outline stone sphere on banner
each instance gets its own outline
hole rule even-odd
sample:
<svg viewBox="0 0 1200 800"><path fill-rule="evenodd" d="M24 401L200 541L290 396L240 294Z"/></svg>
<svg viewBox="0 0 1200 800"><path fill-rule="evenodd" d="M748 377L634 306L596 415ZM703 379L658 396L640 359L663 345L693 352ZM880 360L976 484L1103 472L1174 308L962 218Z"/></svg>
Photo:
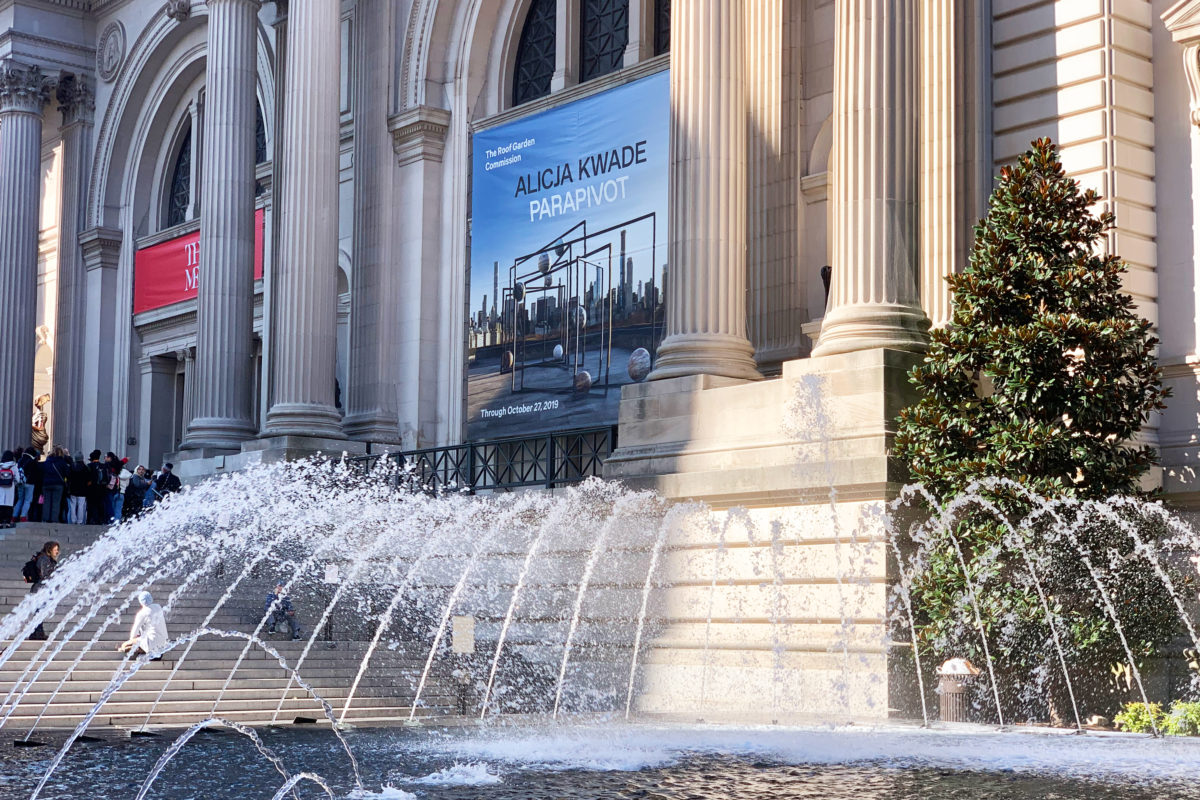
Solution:
<svg viewBox="0 0 1200 800"><path fill-rule="evenodd" d="M553 350L553 356L555 360L561 361L564 355L564 347L560 344L556 344Z"/></svg>
<svg viewBox="0 0 1200 800"><path fill-rule="evenodd" d="M503 370L507 371L512 370L515 363L514 353L511 351L504 351L501 364Z"/></svg>
<svg viewBox="0 0 1200 800"><path fill-rule="evenodd" d="M524 284L520 282L516 282L513 287L513 295L515 302L519 303L523 301L525 297L525 288Z"/></svg>
<svg viewBox="0 0 1200 800"><path fill-rule="evenodd" d="M585 370L581 370L574 376L574 390L576 394L585 394L591 389L593 382L591 374Z"/></svg>
<svg viewBox="0 0 1200 800"><path fill-rule="evenodd" d="M538 258L538 268L540 272L544 274L549 272L550 266L550 257L548 252L542 252Z"/></svg>
<svg viewBox="0 0 1200 800"><path fill-rule="evenodd" d="M639 347L631 353L628 360L627 369L629 377L635 382L641 382L649 375L652 365L651 357L648 351L644 348Z"/></svg>
<svg viewBox="0 0 1200 800"><path fill-rule="evenodd" d="M561 257L566 250L566 247L561 238L560 238L555 241L554 246L556 257Z"/></svg>
<svg viewBox="0 0 1200 800"><path fill-rule="evenodd" d="M553 285L553 276L546 274L544 282L544 286L547 288L551 288Z"/></svg>
<svg viewBox="0 0 1200 800"><path fill-rule="evenodd" d="M572 309L571 313L573 324L578 328L584 328L587 324L587 313L584 308L576 306Z"/></svg>

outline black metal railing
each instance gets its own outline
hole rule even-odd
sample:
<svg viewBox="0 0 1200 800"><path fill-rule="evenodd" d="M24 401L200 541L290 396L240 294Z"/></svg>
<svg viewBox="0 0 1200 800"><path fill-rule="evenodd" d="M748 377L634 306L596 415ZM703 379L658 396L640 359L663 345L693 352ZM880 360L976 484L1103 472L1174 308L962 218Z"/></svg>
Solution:
<svg viewBox="0 0 1200 800"><path fill-rule="evenodd" d="M430 491L454 490L471 492L526 487L552 488L578 483L590 477L600 476L604 461L616 446L616 426L569 430L534 436L516 437L379 455L356 456L350 460L368 471L374 470L384 458L399 468L389 473L397 479Z"/></svg>

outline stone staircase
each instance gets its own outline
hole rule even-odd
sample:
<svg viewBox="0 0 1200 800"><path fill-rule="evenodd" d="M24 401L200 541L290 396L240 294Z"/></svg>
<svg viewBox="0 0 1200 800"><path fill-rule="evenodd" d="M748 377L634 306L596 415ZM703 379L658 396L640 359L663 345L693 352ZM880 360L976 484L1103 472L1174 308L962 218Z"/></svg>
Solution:
<svg viewBox="0 0 1200 800"><path fill-rule="evenodd" d="M230 672L246 644L245 640L208 637L198 639L173 677L185 647L168 652L161 661L147 663L102 707L89 728L187 725L215 716L251 725L315 721L327 725L321 706L266 651L252 646L230 680ZM134 603L100 637L73 671L70 667L110 614L137 589L132 583L119 592L46 664L46 658L61 646L54 635L42 656L36 657L45 642L25 641L0 669L0 700L15 689L28 690L14 710L10 699L0 711L3 726L12 731L27 731L41 714L38 730L73 728L89 713L121 666L123 656L114 648L126 638L138 605ZM412 709L414 689L428 653L424 647L402 645L394 649L381 645L376 651L351 703L345 722L358 725L385 724L408 720ZM0 532L0 617L8 614L29 592L21 577L21 566L50 538L62 543L62 564L104 534L105 527L31 524ZM368 643L362 634L338 634L334 625L334 639L317 639L301 667L301 676L332 706L335 718L339 718ZM168 627L172 639L197 628L228 586L226 581L201 579L192 585L168 612ZM250 633L260 618L265 580L259 580L233 594L208 627ZM457 705L456 687L444 667L436 664L421 695L417 716L446 714ZM291 665L297 662L306 641L291 641L281 634L272 635L260 634ZM179 583L160 582L150 588L162 604ZM321 611L298 603L302 623L314 624ZM44 626L49 635L73 603L68 600ZM216 708L213 703L228 679L228 686Z"/></svg>

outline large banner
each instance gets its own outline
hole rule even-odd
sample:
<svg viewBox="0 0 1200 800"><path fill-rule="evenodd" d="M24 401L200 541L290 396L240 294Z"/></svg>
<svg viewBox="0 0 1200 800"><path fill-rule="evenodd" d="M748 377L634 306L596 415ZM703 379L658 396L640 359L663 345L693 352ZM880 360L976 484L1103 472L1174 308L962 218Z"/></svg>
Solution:
<svg viewBox="0 0 1200 800"><path fill-rule="evenodd" d="M616 423L621 385L646 379L664 329L664 284L667 279L669 74L662 72L591 97L474 134L473 140L472 217L468 359L468 438L477 440Z"/></svg>
<svg viewBox="0 0 1200 800"><path fill-rule="evenodd" d="M155 309L197 297L199 273L200 233L196 231L137 251L135 255L134 313ZM264 210L259 208L255 213L254 241L254 278L263 278L263 246Z"/></svg>

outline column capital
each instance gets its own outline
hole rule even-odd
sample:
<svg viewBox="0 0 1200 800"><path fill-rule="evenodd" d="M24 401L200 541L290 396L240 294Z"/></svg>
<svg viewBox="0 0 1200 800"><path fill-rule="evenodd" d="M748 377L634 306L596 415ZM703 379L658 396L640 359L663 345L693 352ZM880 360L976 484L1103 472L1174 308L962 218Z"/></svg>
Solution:
<svg viewBox="0 0 1200 800"><path fill-rule="evenodd" d="M78 123L92 123L95 110L95 97L94 86L87 78L77 75L66 75L59 81L55 92L59 110L62 116L62 129Z"/></svg>
<svg viewBox="0 0 1200 800"><path fill-rule="evenodd" d="M0 61L0 114L15 112L29 113L41 116L44 108L56 83L55 79L43 73L39 67L21 64L11 60Z"/></svg>
<svg viewBox="0 0 1200 800"><path fill-rule="evenodd" d="M448 131L451 115L449 111L434 107L422 105L391 116L388 120L388 129L392 136L393 149L398 159L398 167L421 160L441 161L444 152L446 135Z"/></svg>

